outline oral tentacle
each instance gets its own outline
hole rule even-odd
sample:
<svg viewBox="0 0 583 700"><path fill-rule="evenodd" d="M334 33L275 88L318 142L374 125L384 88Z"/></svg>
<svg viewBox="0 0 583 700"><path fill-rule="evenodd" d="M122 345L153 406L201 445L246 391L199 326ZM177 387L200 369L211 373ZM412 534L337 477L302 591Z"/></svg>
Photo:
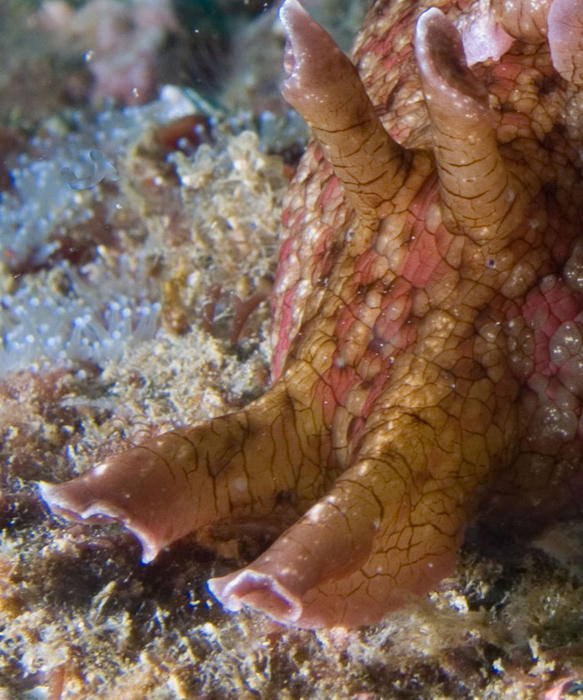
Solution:
<svg viewBox="0 0 583 700"><path fill-rule="evenodd" d="M280 18L285 29L288 42L284 64L288 72L282 91L285 98L307 121L327 160L342 183L347 196L363 222L373 223L393 209L392 200L405 182L411 163L412 156L391 138L382 125L354 66L323 28L308 15L297 0L286 0L280 10Z"/></svg>
<svg viewBox="0 0 583 700"><path fill-rule="evenodd" d="M467 236L479 244L506 238L524 218L524 211L528 201L524 186L508 168L499 150L494 127L494 118L489 109L487 90L475 78L466 64L460 35L452 23L435 7L421 14L416 26L415 53L433 131L434 151L439 176L441 205L445 223L450 230Z"/></svg>
<svg viewBox="0 0 583 700"><path fill-rule="evenodd" d="M97 465L89 472L62 484L40 483L41 496L52 510L67 518L89 520L102 517L117 520L138 538L142 547L142 562L153 561L161 549L191 532L200 530L222 518L260 517L275 511L278 494L295 493L295 507L299 513L319 497L322 489L319 465L325 451L313 425L309 425L311 439L298 442L292 409L282 386L278 386L243 411L216 418L207 423L166 433Z"/></svg>
<svg viewBox="0 0 583 700"><path fill-rule="evenodd" d="M521 0L517 2L513 0L494 0L493 5L495 17L506 32L516 38L528 43L538 44L548 40L553 66L564 79L576 85L583 85L583 0Z"/></svg>
<svg viewBox="0 0 583 700"><path fill-rule="evenodd" d="M493 451L500 450L500 434L487 412L493 401L482 391L458 401L457 407L466 411L466 431L460 429L451 394L444 382L443 406L419 411L422 401L414 389L410 389L409 406L382 410L374 417L380 427L366 434L356 462L336 482L329 494L315 505L262 555L245 568L209 582L210 591L229 609L238 610L246 605L265 612L277 621L305 627L364 624L376 621L384 612L401 606L410 595L423 595L452 570L466 519L476 500L470 496L480 484L485 485ZM482 438L475 434L476 429L485 431ZM384 429L386 425L392 426L389 437Z"/></svg>
<svg viewBox="0 0 583 700"><path fill-rule="evenodd" d="M548 38L553 65L563 78L578 86L583 85L583 0L553 0L548 13Z"/></svg>
<svg viewBox="0 0 583 700"><path fill-rule="evenodd" d="M381 518L383 508L374 491L365 484L350 480L350 473L337 482L331 492L317 503L295 524L290 528L261 556L245 568L209 582L209 588L228 609L238 610L245 604L265 612L278 621L305 626L320 626L343 620L336 609L331 615L330 601L322 600L317 610L306 608L305 599L307 593L316 591L330 581L342 579L358 569L369 557L375 533Z"/></svg>
<svg viewBox="0 0 583 700"><path fill-rule="evenodd" d="M506 32L515 38L530 43L541 43L547 35L547 18L550 6L554 0L492 0L492 8L495 16Z"/></svg>

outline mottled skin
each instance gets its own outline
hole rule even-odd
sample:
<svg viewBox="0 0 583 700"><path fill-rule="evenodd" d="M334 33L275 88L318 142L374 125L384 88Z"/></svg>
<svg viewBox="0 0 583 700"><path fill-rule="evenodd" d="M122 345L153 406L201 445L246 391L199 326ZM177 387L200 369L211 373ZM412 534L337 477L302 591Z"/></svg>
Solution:
<svg viewBox="0 0 583 700"><path fill-rule="evenodd" d="M249 604L284 622L305 626L353 625L373 622L411 595L425 593L452 569L464 527L482 500L495 510L521 493L521 508L565 508L582 463L583 333L583 251L578 242L583 211L581 146L581 35L568 24L582 10L577 2L553 0L531 9L527 3L375 2L352 52L357 71L294 0L288 0L281 12L288 39L284 94L309 122L316 140L307 150L289 194L283 223L289 235L282 246L274 306L274 384L264 396L238 413L170 433L112 459L64 486L42 485L43 496L56 511L86 518L99 514L118 518L141 539L146 562L167 544L193 530L211 530L227 522L241 526L275 512L282 524L296 520L262 556L240 571L210 582L211 591L231 610ZM481 22L485 23L490 59L474 41ZM474 57L471 71L463 58L462 41L454 24L461 30L466 55Z"/></svg>

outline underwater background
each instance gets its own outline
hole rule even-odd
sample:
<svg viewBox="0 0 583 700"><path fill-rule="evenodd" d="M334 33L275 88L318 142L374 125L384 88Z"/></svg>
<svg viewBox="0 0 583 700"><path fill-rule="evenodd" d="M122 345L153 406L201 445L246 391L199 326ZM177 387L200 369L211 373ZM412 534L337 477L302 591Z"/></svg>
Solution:
<svg viewBox="0 0 583 700"><path fill-rule="evenodd" d="M490 541L487 532L469 533L456 574L426 601L416 601L377 626L348 632L288 630L255 613L227 614L206 590L206 579L226 573L261 551L265 539L222 543L218 551L187 537L143 567L137 542L116 525L65 524L49 514L37 493L36 480L62 481L146 435L236 409L263 392L269 380L269 294L277 257L282 198L310 133L279 95L283 38L275 3L227 0L106 0L25 2L0 0L0 475L0 698L354 698L535 698L565 677L561 697L578 697L583 679L583 531L576 525L557 526L526 548L514 540ZM346 50L367 9L365 0L313 0L305 5Z"/></svg>

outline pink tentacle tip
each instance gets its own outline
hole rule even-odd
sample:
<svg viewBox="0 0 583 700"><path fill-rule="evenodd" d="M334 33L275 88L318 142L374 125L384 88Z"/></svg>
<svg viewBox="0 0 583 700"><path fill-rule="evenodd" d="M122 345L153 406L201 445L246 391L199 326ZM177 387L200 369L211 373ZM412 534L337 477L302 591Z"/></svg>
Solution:
<svg viewBox="0 0 583 700"><path fill-rule="evenodd" d="M578 85L583 85L583 0L553 0L549 10L547 22L548 38L553 65L563 78Z"/></svg>
<svg viewBox="0 0 583 700"><path fill-rule="evenodd" d="M256 572L251 569L244 569L219 578L210 579L207 585L212 594L230 611L238 611L245 605L265 613L276 621L291 624L297 623L301 616L303 607L301 601L293 595L272 575Z"/></svg>
<svg viewBox="0 0 583 700"><path fill-rule="evenodd" d="M114 502L110 499L100 499L94 496L81 477L79 481L67 482L63 484L53 484L42 481L38 482L38 489L41 497L52 512L68 520L91 522L97 522L109 520L118 522L136 537L140 544L142 551L141 562L147 564L154 560L164 545L150 528L146 527L140 518L133 516L130 510Z"/></svg>

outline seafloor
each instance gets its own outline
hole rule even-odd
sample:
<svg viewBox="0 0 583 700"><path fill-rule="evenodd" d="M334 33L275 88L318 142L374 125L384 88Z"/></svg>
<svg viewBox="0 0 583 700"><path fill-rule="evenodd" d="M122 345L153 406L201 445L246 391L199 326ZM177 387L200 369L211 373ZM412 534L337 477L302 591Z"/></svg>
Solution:
<svg viewBox="0 0 583 700"><path fill-rule="evenodd" d="M315 632L286 629L255 613L228 614L209 595L204 582L248 561L265 542L226 542L217 553L191 537L174 545L145 567L137 543L118 527L65 523L49 513L37 494L35 480L60 481L144 436L167 427L215 416L240 406L264 391L269 375L268 289L275 269L282 196L305 140L305 129L276 93L282 39L273 10L258 3L95 0L73 3L0 1L0 156L0 428L2 459L0 503L0 698L205 698L209 699L294 698L569 698L583 690L583 524L575 522L555 526L534 540L477 525L469 529L454 578L376 626L348 632ZM356 26L359 3L313 2L323 21L345 38ZM135 61L143 62L136 91ZM187 28L197 25L195 42Z"/></svg>

